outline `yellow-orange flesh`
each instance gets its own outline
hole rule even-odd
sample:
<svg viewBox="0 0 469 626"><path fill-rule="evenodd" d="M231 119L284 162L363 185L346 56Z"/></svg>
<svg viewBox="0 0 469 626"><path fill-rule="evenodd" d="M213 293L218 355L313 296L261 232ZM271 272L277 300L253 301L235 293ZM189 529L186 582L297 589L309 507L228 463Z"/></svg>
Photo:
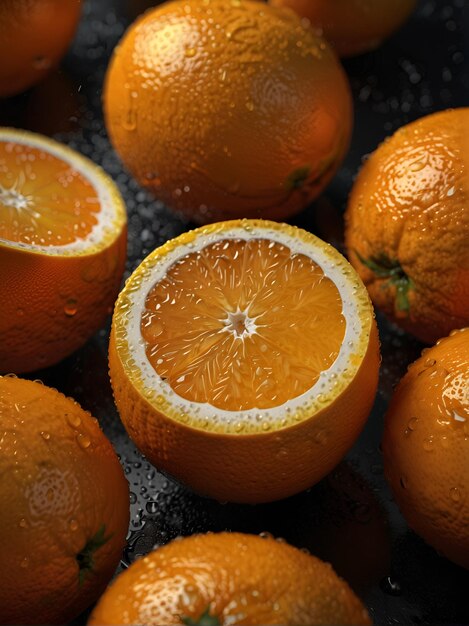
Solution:
<svg viewBox="0 0 469 626"><path fill-rule="evenodd" d="M177 394L190 401L210 404L218 408L230 411L273 408L304 393L316 383L321 372L328 369L337 357L344 338L346 322L342 312L342 301L336 286L309 256L292 252L288 247L266 239L227 239L206 246L202 250L188 254L170 267L163 278L154 285L147 296L141 320L141 331L145 344L147 357L155 370Z"/></svg>
<svg viewBox="0 0 469 626"><path fill-rule="evenodd" d="M95 190L88 180L68 163L45 151L38 148L15 142L3 141L0 145L0 238L17 243L47 246L65 245L86 237L90 233L97 222L101 206Z"/></svg>

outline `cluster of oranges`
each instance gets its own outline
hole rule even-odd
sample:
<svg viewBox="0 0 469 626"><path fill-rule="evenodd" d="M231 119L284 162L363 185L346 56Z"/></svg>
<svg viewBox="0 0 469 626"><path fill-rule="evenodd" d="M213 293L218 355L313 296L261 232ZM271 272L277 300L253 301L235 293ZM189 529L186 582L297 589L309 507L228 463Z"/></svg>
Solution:
<svg viewBox="0 0 469 626"><path fill-rule="evenodd" d="M114 310L109 347L110 376L117 408L131 438L150 461L200 493L224 501L259 503L287 497L314 485L337 465L361 433L375 398L380 363L378 334L372 303L398 325L431 346L410 368L397 388L387 414L382 444L386 476L408 524L447 558L469 568L469 308L468 109L439 112L402 128L367 160L352 188L346 213L346 245L350 264L339 252L310 233L276 221L299 213L327 186L346 154L352 130L352 104L348 81L337 57L371 50L406 19L416 1L249 0L173 0L146 13L132 25L114 52L103 89L105 122L114 147L137 180L178 211L203 225L152 251L120 289L126 256L126 210L116 185L99 167L64 145L37 134L0 127L0 373L0 504L0 528L4 542L0 566L0 623L64 623L101 596L120 559L129 522L128 486L114 450L91 415L54 389L16 376L58 363L82 345ZM280 541L233 533L193 536L156 550L131 567L104 593L89 621L93 624L369 624L369 614L351 590L325 563ZM79 19L81 0L4 0L0 7L0 97L12 95L38 82L64 53ZM12 55L8 49L21 38L21 54Z"/></svg>

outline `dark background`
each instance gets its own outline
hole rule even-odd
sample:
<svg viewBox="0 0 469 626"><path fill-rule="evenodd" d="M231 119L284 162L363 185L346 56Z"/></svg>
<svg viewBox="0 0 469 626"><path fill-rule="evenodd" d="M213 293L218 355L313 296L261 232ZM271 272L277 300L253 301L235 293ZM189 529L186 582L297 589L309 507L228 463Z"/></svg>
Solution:
<svg viewBox="0 0 469 626"><path fill-rule="evenodd" d="M116 448L130 484L131 519L128 544L120 567L126 568L135 558L179 535L227 529L255 533L270 532L329 561L366 602L376 624L469 624L469 573L445 560L410 531L400 515L384 479L379 445L385 409L395 384L424 346L392 327L378 315L383 355L379 392L365 431L345 461L328 477L308 491L284 501L266 505L247 506L224 504L198 497L157 471L138 453L126 435L115 409L107 373L108 327L98 332L81 350L56 367L32 375L74 397L97 417ZM398 127L418 117L445 108L469 105L469 3L462 0L423 0L407 25L377 51L344 62L351 83L355 104L355 128L351 149L339 173L321 198L292 221L342 249L342 214L352 182L363 158ZM45 82L23 95L0 103L0 124L26 128L59 138L97 162L117 181L128 207L129 219L128 275L152 249L192 226L142 190L122 168L107 139L101 112L102 79L112 50L138 11L153 3L134 0L85 0L82 21L73 45L60 70L53 73ZM84 624L86 615L75 623Z"/></svg>

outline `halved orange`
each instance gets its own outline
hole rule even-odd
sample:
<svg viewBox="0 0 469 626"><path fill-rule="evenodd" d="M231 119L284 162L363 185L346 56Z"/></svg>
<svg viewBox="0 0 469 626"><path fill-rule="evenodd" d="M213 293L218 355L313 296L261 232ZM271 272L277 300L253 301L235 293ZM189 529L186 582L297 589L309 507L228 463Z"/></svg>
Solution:
<svg viewBox="0 0 469 626"><path fill-rule="evenodd" d="M98 329L111 309L120 285L126 256L126 213L124 204L116 186L100 168L74 150L41 135L0 127L0 372L27 372L56 363L79 347Z"/></svg>
<svg viewBox="0 0 469 626"><path fill-rule="evenodd" d="M181 235L150 254L128 280L115 307L110 346L110 372L117 406L129 434L149 460L201 493L223 500L257 502L279 499L305 489L327 474L341 459L358 436L370 410L376 390L379 364L378 338L372 307L365 288L352 267L335 249L307 232L288 225L259 220L242 220L215 224Z"/></svg>

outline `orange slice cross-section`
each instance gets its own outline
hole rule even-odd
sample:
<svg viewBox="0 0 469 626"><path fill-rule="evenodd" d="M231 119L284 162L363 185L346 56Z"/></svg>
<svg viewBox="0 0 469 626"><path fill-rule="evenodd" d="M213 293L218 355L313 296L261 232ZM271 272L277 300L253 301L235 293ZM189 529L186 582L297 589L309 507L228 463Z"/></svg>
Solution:
<svg viewBox="0 0 469 626"><path fill-rule="evenodd" d="M0 301L0 372L25 372L48 366L59 361L81 345L100 326L111 309L119 287L125 261L126 243L126 213L121 197L115 185L100 168L74 150L40 135L17 130L0 128Z"/></svg>

